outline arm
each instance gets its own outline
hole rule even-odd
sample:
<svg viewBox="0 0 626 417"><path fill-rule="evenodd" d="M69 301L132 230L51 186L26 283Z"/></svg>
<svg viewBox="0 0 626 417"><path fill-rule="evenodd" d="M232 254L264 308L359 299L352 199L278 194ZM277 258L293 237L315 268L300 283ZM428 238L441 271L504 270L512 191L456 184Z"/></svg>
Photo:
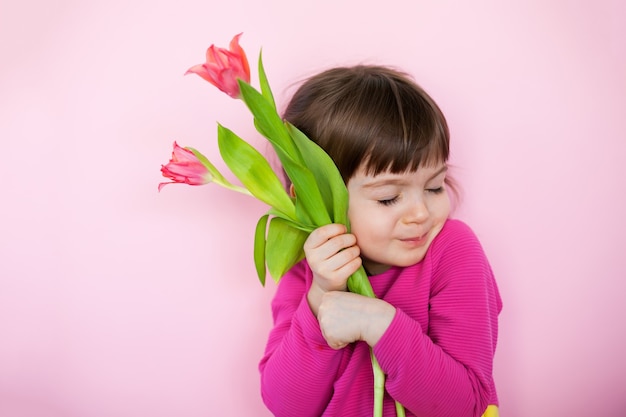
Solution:
<svg viewBox="0 0 626 417"><path fill-rule="evenodd" d="M343 292L348 278L361 264L355 237L346 233L346 226L330 224L319 228L312 232L304 246L307 262L298 264L282 278L272 306L275 326L270 335L265 355L260 364L262 379L262 395L267 406L276 416L320 416L330 401L343 353L337 350L348 343L333 343L331 348L323 335L316 316L326 293Z"/></svg>
<svg viewBox="0 0 626 417"><path fill-rule="evenodd" d="M332 394L332 388L340 362L342 353L329 347L322 335L318 323L309 306L307 299L308 286L306 278L308 271L304 262L297 265L282 278L272 304L274 327L270 333L264 356L261 361L259 367L261 374L261 391L266 406L277 416L320 416L328 404Z"/></svg>
<svg viewBox="0 0 626 417"><path fill-rule="evenodd" d="M455 223L433 244L429 267L432 278L429 303L428 328L424 329L418 322L399 308L389 327L374 348L374 352L382 368L388 376L386 386L389 393L415 415L444 416L480 416L489 404L497 403L492 376L492 365L497 335L497 316L501 308L501 303L489 264L474 234L463 223Z"/></svg>

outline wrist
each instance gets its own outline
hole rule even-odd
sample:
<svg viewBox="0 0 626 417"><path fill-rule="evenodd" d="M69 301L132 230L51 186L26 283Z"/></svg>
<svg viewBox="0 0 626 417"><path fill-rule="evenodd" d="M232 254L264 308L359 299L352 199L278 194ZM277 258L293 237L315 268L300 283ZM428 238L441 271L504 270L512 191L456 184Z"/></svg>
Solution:
<svg viewBox="0 0 626 417"><path fill-rule="evenodd" d="M307 294L307 301L312 312L317 319L319 308L324 292L320 287L315 284L312 284Z"/></svg>
<svg viewBox="0 0 626 417"><path fill-rule="evenodd" d="M383 300L377 299L372 299L372 309L370 314L364 315L366 321L363 328L363 339L369 346L374 347L382 337L389 327L396 313L395 307Z"/></svg>

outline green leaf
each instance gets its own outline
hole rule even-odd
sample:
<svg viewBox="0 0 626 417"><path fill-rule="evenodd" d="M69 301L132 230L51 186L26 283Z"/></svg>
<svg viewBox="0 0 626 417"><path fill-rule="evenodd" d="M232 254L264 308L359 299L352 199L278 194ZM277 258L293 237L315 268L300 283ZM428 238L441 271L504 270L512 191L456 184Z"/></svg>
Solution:
<svg viewBox="0 0 626 417"><path fill-rule="evenodd" d="M264 214L259 220L256 226L254 241L254 261L257 274L262 285L265 286L266 270L265 256L266 246L266 232L269 214Z"/></svg>
<svg viewBox="0 0 626 417"><path fill-rule="evenodd" d="M333 222L342 223L349 227L349 220L347 216L348 202L348 193L346 187L336 166L327 153L295 127L282 121L276 110L274 99L263 66L261 53L259 59L259 75L262 93L260 93L248 83L239 80L242 99L253 114L255 127L271 143L296 190L295 207L295 218L286 216L278 210L278 217L273 217L268 226L265 254L268 268L273 278L277 281L290 268L304 256L302 247L311 229ZM362 267L348 279L349 289L354 292L371 297L375 296L368 278Z"/></svg>
<svg viewBox="0 0 626 417"><path fill-rule="evenodd" d="M283 214L277 211L272 208L269 208L268 215L281 218L289 223L293 227L307 233L308 234L313 231L317 227L313 225L300 222L287 217Z"/></svg>
<svg viewBox="0 0 626 417"><path fill-rule="evenodd" d="M239 80L241 95L243 101L247 105L254 117L255 127L262 135L268 139L276 151L282 162L283 156L287 156L301 163L302 159L287 130L276 110L275 105L248 83Z"/></svg>
<svg viewBox="0 0 626 417"><path fill-rule="evenodd" d="M331 216L318 187L315 176L306 166L303 156L294 141L287 127L282 121L276 110L273 101L268 99L247 83L239 81L243 100L252 112L255 118L255 125L258 131L266 137L274 147L281 162L296 190L296 217L302 223L320 226L331 222Z"/></svg>
<svg viewBox="0 0 626 417"><path fill-rule="evenodd" d="M275 101L265 72L262 60L262 49L259 55L258 65L259 79L262 94L271 105L276 109Z"/></svg>
<svg viewBox="0 0 626 417"><path fill-rule="evenodd" d="M372 287L368 277L362 265L355 273L350 276L347 282L348 290L351 292L362 295L372 298L375 298L375 294Z"/></svg>
<svg viewBox="0 0 626 417"><path fill-rule="evenodd" d="M294 186L295 192L297 219L305 223L309 222L313 225L318 227L332 222L329 214L324 203L323 198L317 185L316 178L309 169L298 164L285 167Z"/></svg>
<svg viewBox="0 0 626 417"><path fill-rule="evenodd" d="M266 257L267 267L275 282L278 282L286 272L298 262L304 258L303 245L309 234L295 227L288 221L278 217L273 217L270 222L267 236Z"/></svg>
<svg viewBox="0 0 626 417"><path fill-rule="evenodd" d="M218 143L221 155L227 165L247 189L257 198L292 218L296 217L294 204L281 182L265 158L253 147L230 130L218 124Z"/></svg>
<svg viewBox="0 0 626 417"><path fill-rule="evenodd" d="M327 211L331 216L332 221L336 223L347 224L348 196L348 192L342 177L334 162L326 152L297 128L289 123L285 122L290 135L299 149L304 161L305 166L310 170L317 180L318 185Z"/></svg>

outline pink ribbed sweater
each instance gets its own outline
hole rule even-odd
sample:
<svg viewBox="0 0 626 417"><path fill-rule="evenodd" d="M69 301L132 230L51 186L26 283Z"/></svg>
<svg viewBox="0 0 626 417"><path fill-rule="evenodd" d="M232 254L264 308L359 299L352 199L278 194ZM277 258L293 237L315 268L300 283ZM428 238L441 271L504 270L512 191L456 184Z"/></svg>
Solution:
<svg viewBox="0 0 626 417"><path fill-rule="evenodd" d="M498 404L492 373L492 366L497 337L497 320L502 304L491 269L479 242L468 226L457 220L448 220L420 263L406 268L394 267L382 274L370 277L375 294L396 307L397 312L390 326L374 348L374 353L387 377L383 416L395 416L394 398L405 406L407 416L435 417L444 416L480 416L489 404ZM326 344L317 321L307 304L306 293L311 284L312 273L304 260L290 270L281 280L272 304L274 323L260 366L262 395L265 403L275 416L295 417L344 416L371 416L373 411L373 380L368 345L363 342L354 343L341 350L333 350Z"/></svg>

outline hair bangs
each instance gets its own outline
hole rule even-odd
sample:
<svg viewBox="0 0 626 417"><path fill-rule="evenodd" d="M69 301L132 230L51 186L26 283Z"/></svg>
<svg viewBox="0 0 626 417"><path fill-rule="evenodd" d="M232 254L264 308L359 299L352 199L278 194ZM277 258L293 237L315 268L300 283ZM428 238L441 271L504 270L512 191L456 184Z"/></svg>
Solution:
<svg viewBox="0 0 626 417"><path fill-rule="evenodd" d="M445 118L436 104L421 88L406 78L398 78L393 73L371 78L370 83L361 90L360 100L356 100L353 109L355 115L361 115L353 125L352 132L347 132L351 137L346 141L353 150L357 147L358 151L354 156L363 163L366 173L376 175L385 172L398 173L417 170L421 166L431 166L446 162L449 156L449 132ZM351 171L348 177L355 172Z"/></svg>

